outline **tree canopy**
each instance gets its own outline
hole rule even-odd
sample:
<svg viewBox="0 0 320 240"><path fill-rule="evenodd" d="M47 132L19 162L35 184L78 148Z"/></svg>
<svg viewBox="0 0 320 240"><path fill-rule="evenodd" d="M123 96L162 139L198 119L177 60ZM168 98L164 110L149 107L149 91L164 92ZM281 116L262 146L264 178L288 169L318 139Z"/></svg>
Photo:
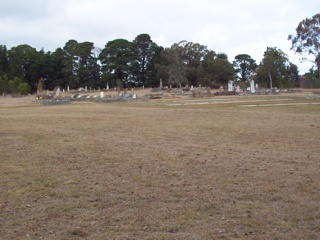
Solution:
<svg viewBox="0 0 320 240"><path fill-rule="evenodd" d="M68 86L72 89L86 86L94 88L100 87L104 88L108 83L110 87L118 86L123 87L139 86L158 87L160 78L164 85L182 86L186 85L215 87L226 86L229 80L239 80L244 82L252 78L261 84L269 87L278 86L299 86L299 74L297 66L290 62L287 55L281 50L275 47L268 47L258 67L254 58L245 53L236 55L232 63L229 62L227 54L215 51L199 43L181 41L166 48L157 45L148 34L143 33L136 36L132 41L124 39L115 39L107 42L103 48L99 48L89 41L82 42L72 39L68 40L63 47L58 47L54 52L46 52L42 49L38 50L26 44L15 46L9 49L4 45L0 45L0 94L13 93L18 91L20 83L26 83L30 88L31 93L37 91L38 83L41 78L43 89L53 89L57 86L64 88ZM317 71L312 67L306 76L313 81L316 75L320 79L320 13L302 20L296 29L296 35L289 35L288 39L292 42L291 50L301 54L306 53L312 55ZM29 88L21 84L21 92L29 92Z"/></svg>
<svg viewBox="0 0 320 240"><path fill-rule="evenodd" d="M306 53L310 54L314 56L314 60L313 61L316 65L318 69L319 78L320 80L320 14L317 14L310 18L307 18L301 21L296 29L296 35L289 35L287 40L291 40L292 44L291 50L292 50L299 54Z"/></svg>
<svg viewBox="0 0 320 240"><path fill-rule="evenodd" d="M297 66L289 62L288 57L283 51L275 47L267 47L267 49L264 53L264 56L257 70L256 81L263 85L271 88L276 87L291 87L295 86L298 80L298 73Z"/></svg>
<svg viewBox="0 0 320 240"><path fill-rule="evenodd" d="M249 79L253 74L255 70L258 66L256 63L256 62L250 55L246 54L240 54L236 56L235 57L235 61L234 59L233 64L234 70L236 75L235 76L236 80L239 80L244 82L249 80Z"/></svg>

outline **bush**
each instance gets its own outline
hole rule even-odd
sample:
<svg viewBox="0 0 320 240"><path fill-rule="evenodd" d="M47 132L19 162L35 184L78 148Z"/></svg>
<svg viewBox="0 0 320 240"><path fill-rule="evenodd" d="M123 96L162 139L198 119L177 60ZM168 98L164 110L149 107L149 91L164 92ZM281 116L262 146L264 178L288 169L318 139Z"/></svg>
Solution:
<svg viewBox="0 0 320 240"><path fill-rule="evenodd" d="M18 93L22 95L28 95L31 91L31 87L26 83L20 83L18 87Z"/></svg>

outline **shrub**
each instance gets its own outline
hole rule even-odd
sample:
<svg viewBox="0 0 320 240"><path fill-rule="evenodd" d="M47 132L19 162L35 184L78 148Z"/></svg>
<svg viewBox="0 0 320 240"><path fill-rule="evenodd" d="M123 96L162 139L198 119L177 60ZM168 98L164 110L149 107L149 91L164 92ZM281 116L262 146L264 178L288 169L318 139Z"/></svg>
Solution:
<svg viewBox="0 0 320 240"><path fill-rule="evenodd" d="M18 89L18 93L22 95L28 95L31 91L31 87L26 83L20 83Z"/></svg>

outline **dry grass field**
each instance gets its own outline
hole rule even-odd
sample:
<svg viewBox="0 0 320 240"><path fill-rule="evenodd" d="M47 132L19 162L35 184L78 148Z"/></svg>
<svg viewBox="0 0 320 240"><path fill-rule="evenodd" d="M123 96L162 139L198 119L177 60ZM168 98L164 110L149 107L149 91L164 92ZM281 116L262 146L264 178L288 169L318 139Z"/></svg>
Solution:
<svg viewBox="0 0 320 240"><path fill-rule="evenodd" d="M298 93L273 96L248 96L214 97L209 99L169 98L153 100L108 103L78 102L66 105L43 106L31 103L32 97L16 98L0 97L0 239L219 239L320 239L320 95L308 93Z"/></svg>

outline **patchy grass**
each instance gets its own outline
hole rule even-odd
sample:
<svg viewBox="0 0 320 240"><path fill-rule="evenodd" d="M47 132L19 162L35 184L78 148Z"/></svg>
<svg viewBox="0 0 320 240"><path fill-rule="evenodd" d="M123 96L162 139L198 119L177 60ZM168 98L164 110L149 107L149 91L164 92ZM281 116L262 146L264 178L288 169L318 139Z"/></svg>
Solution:
<svg viewBox="0 0 320 240"><path fill-rule="evenodd" d="M67 105L41 106L24 103L21 99L13 104L2 104L0 110L0 239L317 239L320 234L320 149L320 105L273 106L269 107L241 108L242 104L259 104L262 99L273 103L300 102L319 102L319 98L302 97L286 99L277 96L233 97L208 99L224 103L216 104L169 106L174 100L154 100L146 102L128 103L79 103Z"/></svg>

